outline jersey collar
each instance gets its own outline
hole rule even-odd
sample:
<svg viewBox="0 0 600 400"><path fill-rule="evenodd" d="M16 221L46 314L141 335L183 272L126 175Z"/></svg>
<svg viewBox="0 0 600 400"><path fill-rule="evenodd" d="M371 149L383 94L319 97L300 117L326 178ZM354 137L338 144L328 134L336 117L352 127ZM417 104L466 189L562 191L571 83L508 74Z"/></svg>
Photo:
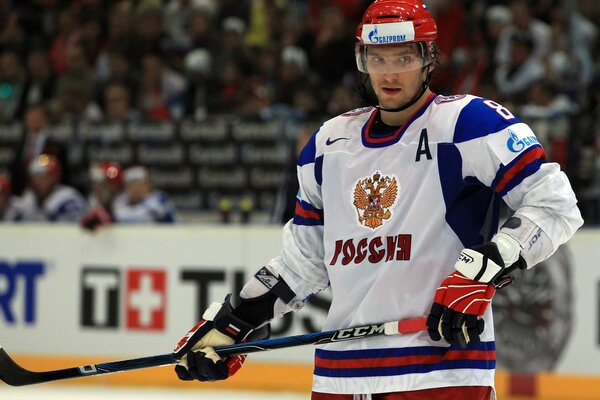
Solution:
<svg viewBox="0 0 600 400"><path fill-rule="evenodd" d="M397 143L400 140L404 133L414 120L418 119L425 111L437 95L432 92L424 104L409 118L407 122L396 130L384 135L371 135L371 127L377 115L381 111L377 108L375 108L368 120L363 127L361 133L362 142L365 147L375 148L382 147Z"/></svg>

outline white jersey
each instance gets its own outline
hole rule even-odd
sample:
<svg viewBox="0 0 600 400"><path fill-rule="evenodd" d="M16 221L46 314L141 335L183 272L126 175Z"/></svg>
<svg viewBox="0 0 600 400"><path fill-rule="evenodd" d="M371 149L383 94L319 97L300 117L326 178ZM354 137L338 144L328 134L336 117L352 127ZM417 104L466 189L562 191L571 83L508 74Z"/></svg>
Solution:
<svg viewBox="0 0 600 400"><path fill-rule="evenodd" d="M145 197L140 201L136 203L130 203L126 192L118 195L114 200L112 210L115 222L120 223L173 223L177 221L176 211L174 206L165 193L158 191L154 191Z"/></svg>
<svg viewBox="0 0 600 400"><path fill-rule="evenodd" d="M428 315L436 288L451 271L461 250L490 240L498 228L501 200L536 223L551 239L555 249L569 238L581 224L581 218L568 180L557 164L545 162L543 150L530 128L496 102L468 95L442 97L432 94L424 106L401 128L386 135L376 136L370 130L379 110L370 107L352 111L327 121L313 136L300 155L298 163L299 191L294 219L284 226L282 254L269 262L299 297L306 299L330 285L334 298L324 328L329 330ZM492 314L490 307L484 316L486 326L479 345L470 345L465 349L430 340L427 332L406 335L386 336L321 345L316 349L313 390L318 392L355 394L406 391L449 386L494 386L495 348Z"/></svg>
<svg viewBox="0 0 600 400"><path fill-rule="evenodd" d="M88 206L84 198L75 188L68 186L59 184L47 197L41 204L31 189L27 189L21 198L17 200L6 216L7 220L15 221L38 222L79 222L80 219L87 210Z"/></svg>

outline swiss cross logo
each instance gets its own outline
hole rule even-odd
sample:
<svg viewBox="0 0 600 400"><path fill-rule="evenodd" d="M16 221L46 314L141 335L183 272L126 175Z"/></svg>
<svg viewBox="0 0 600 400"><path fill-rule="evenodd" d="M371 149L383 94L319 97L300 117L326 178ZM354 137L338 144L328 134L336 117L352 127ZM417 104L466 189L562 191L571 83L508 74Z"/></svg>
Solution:
<svg viewBox="0 0 600 400"><path fill-rule="evenodd" d="M140 269L129 269L127 272L126 287L126 325L128 329L137 330L163 330L165 326L166 302L166 276L165 272L160 270Z"/></svg>

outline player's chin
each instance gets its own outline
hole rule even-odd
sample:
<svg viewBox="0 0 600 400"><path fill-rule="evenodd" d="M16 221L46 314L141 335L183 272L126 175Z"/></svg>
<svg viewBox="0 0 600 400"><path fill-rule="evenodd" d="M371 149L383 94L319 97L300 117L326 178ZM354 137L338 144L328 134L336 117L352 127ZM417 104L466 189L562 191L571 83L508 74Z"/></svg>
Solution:
<svg viewBox="0 0 600 400"><path fill-rule="evenodd" d="M382 101L380 100L379 104L382 109L394 109L403 107L406 103L407 102L402 100Z"/></svg>

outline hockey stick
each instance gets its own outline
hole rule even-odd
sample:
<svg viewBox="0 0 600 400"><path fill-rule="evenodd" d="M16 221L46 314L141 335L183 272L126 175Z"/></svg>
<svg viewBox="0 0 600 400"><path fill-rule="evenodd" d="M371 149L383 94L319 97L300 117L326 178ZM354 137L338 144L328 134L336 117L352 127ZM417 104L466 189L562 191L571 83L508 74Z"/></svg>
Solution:
<svg viewBox="0 0 600 400"><path fill-rule="evenodd" d="M270 350L309 344L320 344L351 340L380 335L391 335L413 333L426 330L426 317L419 317L398 321L313 333L236 344L216 347L215 351L222 357ZM41 372L30 371L21 367L0 346L0 380L11 386L22 386L35 384L125 371L176 364L178 360L173 353L82 366Z"/></svg>

